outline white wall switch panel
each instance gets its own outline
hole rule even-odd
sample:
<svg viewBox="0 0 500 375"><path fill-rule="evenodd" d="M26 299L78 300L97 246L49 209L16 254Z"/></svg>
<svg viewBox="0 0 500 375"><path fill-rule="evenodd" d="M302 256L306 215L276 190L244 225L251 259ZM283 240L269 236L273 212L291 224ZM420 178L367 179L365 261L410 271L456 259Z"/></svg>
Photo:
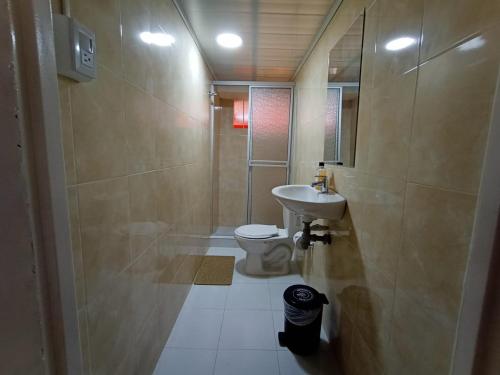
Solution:
<svg viewBox="0 0 500 375"><path fill-rule="evenodd" d="M57 72L61 75L68 77L80 82L87 81L96 78L96 47L95 34L90 30L73 19L63 15L54 15L54 35L56 54Z"/></svg>

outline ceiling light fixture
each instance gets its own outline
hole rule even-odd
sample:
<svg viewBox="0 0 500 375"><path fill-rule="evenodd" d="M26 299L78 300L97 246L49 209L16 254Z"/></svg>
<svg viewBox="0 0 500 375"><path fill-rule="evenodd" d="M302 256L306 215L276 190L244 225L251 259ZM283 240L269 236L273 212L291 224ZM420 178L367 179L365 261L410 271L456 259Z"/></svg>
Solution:
<svg viewBox="0 0 500 375"><path fill-rule="evenodd" d="M219 34L216 38L217 43L221 46L225 48L236 48L241 46L242 44L242 38L239 36L235 34L231 33L221 33L223 34Z"/></svg>
<svg viewBox="0 0 500 375"><path fill-rule="evenodd" d="M172 35L164 33L141 32L139 36L143 42L147 44L151 44L163 47L167 47L170 46L175 43L175 39Z"/></svg>
<svg viewBox="0 0 500 375"><path fill-rule="evenodd" d="M416 43L416 39L415 38L407 37L402 37L391 40L385 46L386 49L390 51L395 51L399 50L404 49Z"/></svg>

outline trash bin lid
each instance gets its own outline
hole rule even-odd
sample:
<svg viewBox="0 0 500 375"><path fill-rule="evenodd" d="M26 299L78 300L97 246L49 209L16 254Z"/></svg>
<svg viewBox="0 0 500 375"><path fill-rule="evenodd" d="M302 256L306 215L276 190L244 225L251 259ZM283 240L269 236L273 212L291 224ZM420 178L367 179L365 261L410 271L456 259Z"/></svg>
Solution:
<svg viewBox="0 0 500 375"><path fill-rule="evenodd" d="M324 304L328 304L328 300L327 300L325 295L320 293L313 288L306 285L297 284L289 287L284 291L283 297L286 303L298 309L305 310L314 310L320 308Z"/></svg>

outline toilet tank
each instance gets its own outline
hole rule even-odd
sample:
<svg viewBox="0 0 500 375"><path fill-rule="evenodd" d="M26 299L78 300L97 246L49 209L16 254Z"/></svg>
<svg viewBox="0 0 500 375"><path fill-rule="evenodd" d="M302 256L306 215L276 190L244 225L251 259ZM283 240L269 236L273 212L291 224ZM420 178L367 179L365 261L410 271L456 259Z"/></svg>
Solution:
<svg viewBox="0 0 500 375"><path fill-rule="evenodd" d="M284 228L288 230L288 236L292 238L294 234L302 230L301 224L300 217L293 212L284 207L283 208L283 216Z"/></svg>

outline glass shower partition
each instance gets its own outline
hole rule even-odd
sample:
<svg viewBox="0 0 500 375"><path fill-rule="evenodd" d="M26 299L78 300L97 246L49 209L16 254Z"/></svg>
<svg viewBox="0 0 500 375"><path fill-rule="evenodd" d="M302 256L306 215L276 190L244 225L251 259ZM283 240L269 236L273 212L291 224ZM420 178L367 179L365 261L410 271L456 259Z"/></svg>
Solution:
<svg viewBox="0 0 500 375"><path fill-rule="evenodd" d="M282 216L282 208L272 195L271 190L276 186L287 184L289 176L289 169L292 113L293 93L293 86L250 86L250 101L248 163L248 207L247 214L249 223L270 224L275 224L282 227L283 223Z"/></svg>

